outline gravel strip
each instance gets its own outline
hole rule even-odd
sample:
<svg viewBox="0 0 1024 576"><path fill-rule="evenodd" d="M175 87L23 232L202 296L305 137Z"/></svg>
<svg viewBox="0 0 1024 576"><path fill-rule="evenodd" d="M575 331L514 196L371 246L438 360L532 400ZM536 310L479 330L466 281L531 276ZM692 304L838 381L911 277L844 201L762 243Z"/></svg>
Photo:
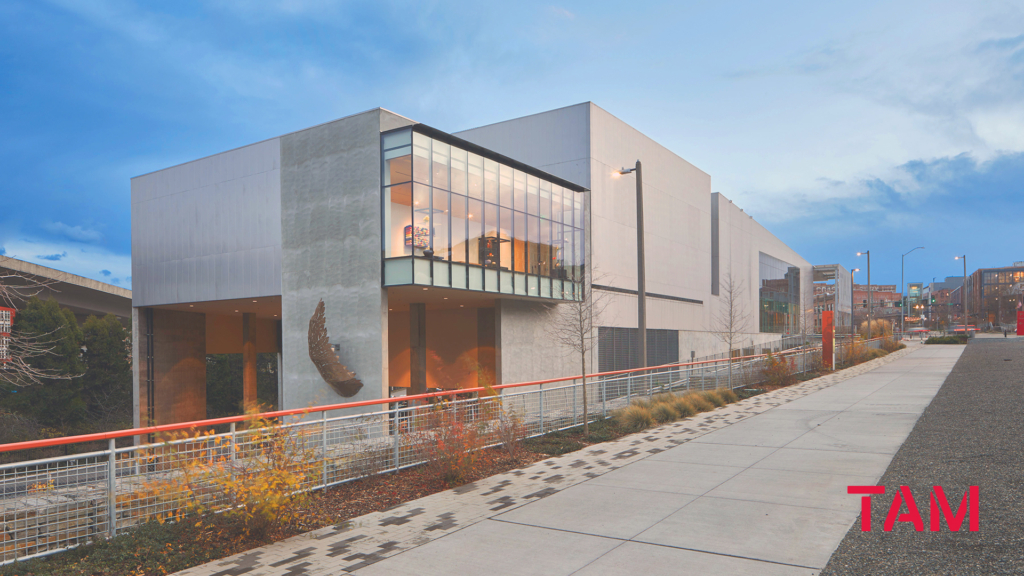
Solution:
<svg viewBox="0 0 1024 576"><path fill-rule="evenodd" d="M820 575L965 575L1024 574L1024 339L973 339L878 483L886 487L886 494L872 497L872 532L862 532L859 517ZM960 532L951 532L944 521L940 532L929 532L929 493L934 485L942 486L954 510L970 485L980 487L980 531L968 532L966 521ZM897 522L891 533L881 530L896 491L900 485L910 486L924 523L924 531L916 532L910 522Z"/></svg>

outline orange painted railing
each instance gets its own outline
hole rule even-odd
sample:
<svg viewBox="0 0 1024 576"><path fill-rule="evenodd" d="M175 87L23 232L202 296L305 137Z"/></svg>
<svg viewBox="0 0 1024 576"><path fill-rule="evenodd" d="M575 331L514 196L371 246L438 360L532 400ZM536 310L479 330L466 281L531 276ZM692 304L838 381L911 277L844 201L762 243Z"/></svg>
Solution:
<svg viewBox="0 0 1024 576"><path fill-rule="evenodd" d="M122 430L4 444L0 444L0 453L28 449L48 447L106 440L207 427L242 422L258 418L268 419L371 406L384 405L417 400L426 400L439 397L484 392L487 388L477 387L415 395L326 405L299 409L281 410L249 415L243 415L144 427ZM764 357L766 354L744 356L673 364L637 369L630 369L589 374L586 378L607 378L613 376L665 370L747 360ZM504 390L555 383L581 380L582 376L572 376L534 381L491 386L491 390ZM803 348L780 352L783 356L821 348L817 346L812 348ZM882 340L876 338L870 341Z"/></svg>

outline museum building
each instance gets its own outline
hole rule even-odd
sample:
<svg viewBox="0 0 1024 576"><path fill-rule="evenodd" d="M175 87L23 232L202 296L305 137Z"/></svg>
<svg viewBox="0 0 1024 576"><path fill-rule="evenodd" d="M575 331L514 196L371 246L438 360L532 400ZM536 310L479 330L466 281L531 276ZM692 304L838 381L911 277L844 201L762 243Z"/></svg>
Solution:
<svg viewBox="0 0 1024 576"><path fill-rule="evenodd" d="M133 306L136 424L182 422L206 417L207 355L241 354L245 402L255 402L258 354L276 358L277 407L284 409L380 398L430 389L455 389L577 375L579 361L558 346L550 318L560 307L591 292L603 302L590 371L637 367L637 227L635 174L621 175L619 169L643 161L648 365L660 365L723 351L715 327L724 299L739 302L743 347L755 346L813 329L813 266L719 193L712 193L710 175L590 102L450 134L379 108L169 168L132 179Z"/></svg>

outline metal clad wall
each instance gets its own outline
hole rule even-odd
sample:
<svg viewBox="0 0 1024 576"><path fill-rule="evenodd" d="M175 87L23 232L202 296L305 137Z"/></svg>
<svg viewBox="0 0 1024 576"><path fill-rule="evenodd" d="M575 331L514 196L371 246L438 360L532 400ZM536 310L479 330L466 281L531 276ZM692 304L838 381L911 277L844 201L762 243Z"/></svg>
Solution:
<svg viewBox="0 0 1024 576"><path fill-rule="evenodd" d="M589 125L590 103L576 105L455 133L459 137L585 187L590 188L590 154Z"/></svg>
<svg viewBox="0 0 1024 576"><path fill-rule="evenodd" d="M599 327L599 371L603 372L638 368L637 341L639 330L635 328L607 327ZM679 332L675 330L661 330L647 329L647 366L657 366L679 362Z"/></svg>
<svg viewBox="0 0 1024 576"><path fill-rule="evenodd" d="M135 178L132 182L133 307L274 295L281 295L280 139L272 139Z"/></svg>

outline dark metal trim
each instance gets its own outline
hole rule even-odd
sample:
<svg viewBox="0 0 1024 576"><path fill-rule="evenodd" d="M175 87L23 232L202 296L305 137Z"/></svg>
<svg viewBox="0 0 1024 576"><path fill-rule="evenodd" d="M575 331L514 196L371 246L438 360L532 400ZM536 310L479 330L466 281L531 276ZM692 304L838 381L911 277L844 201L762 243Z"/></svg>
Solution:
<svg viewBox="0 0 1024 576"><path fill-rule="evenodd" d="M649 298L654 298L696 304L703 304L704 301L668 295L663 295L654 293L646 292L645 296ZM638 292L634 290L620 288L608 286L593 284L592 289L638 296Z"/></svg>

